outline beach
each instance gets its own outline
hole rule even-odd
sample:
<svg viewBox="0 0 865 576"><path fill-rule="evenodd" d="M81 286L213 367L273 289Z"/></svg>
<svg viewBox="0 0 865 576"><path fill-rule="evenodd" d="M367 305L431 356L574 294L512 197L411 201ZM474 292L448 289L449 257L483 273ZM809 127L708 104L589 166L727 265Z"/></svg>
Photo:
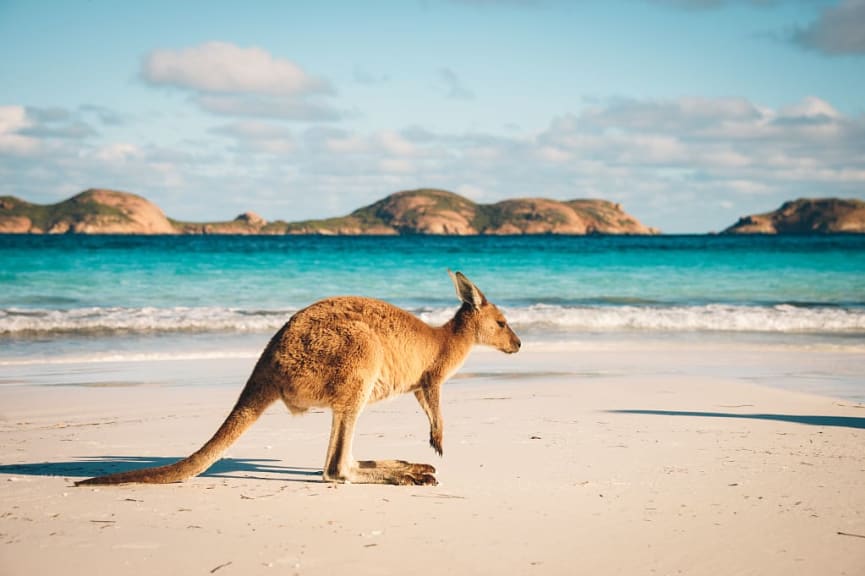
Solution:
<svg viewBox="0 0 865 576"><path fill-rule="evenodd" d="M431 0L384 2L89 2L0 1L0 548L0 576L655 576L865 576L865 0L645 0L629 2L522 0Z"/></svg>
<svg viewBox="0 0 865 576"><path fill-rule="evenodd" d="M865 570L865 409L854 386L865 370L861 346L809 346L713 340L606 338L562 344L528 345L514 357L479 348L443 391L444 457L438 458L427 444L428 422L411 395L369 406L359 421L354 452L359 459L397 458L436 465L438 487L406 487L326 484L320 478L331 418L324 410L292 418L282 405L274 405L209 472L183 483L163 486L73 487L74 480L105 472L164 463L191 453L211 435L227 413L256 358L149 360L5 367L0 392L2 443L0 534L0 570L4 575L60 573L71 574L443 574L862 574Z"/></svg>

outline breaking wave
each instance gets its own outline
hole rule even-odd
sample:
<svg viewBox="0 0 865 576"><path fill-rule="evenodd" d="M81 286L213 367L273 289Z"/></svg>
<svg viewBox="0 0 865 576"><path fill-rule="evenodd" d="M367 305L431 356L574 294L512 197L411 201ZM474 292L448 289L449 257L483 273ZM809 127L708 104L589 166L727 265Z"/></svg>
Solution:
<svg viewBox="0 0 865 576"><path fill-rule="evenodd" d="M502 307L510 322L519 330L534 334L561 334L587 332L734 332L832 334L852 335L865 334L865 307L857 306L846 307L811 304L783 303L765 306L716 304L696 305L577 305L535 304L523 306ZM87 307L62 310L16 308L0 309L0 337L31 338L66 335L156 334L163 333L270 333L281 327L296 310L252 310L217 307ZM426 307L411 310L430 324L443 324L454 312L454 307Z"/></svg>

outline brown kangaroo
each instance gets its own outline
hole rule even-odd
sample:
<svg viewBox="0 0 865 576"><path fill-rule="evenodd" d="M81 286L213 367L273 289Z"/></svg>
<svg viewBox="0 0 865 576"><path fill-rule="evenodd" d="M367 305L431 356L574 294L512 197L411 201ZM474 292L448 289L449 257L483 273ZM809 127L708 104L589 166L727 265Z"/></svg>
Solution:
<svg viewBox="0 0 865 576"><path fill-rule="evenodd" d="M474 344L489 345L507 353L516 353L522 344L500 311L461 272L449 272L462 304L455 316L441 327L431 327L405 310L379 300L350 296L324 299L298 312L270 339L233 409L212 438L193 454L173 464L107 475L80 481L76 485L139 483L170 483L184 480L207 470L241 434L247 430L273 402L281 399L292 413L301 413L313 407L331 407L332 427L322 478L330 482L437 485L434 466L396 460L354 461L352 454L353 435L358 416L368 403L412 391L429 419L431 447L442 456L442 424L440 397L442 384L462 365Z"/></svg>

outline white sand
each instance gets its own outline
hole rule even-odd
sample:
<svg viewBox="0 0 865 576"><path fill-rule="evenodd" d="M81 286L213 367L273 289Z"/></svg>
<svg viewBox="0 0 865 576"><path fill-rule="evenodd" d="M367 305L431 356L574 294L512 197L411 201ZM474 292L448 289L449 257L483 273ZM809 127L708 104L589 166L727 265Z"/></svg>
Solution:
<svg viewBox="0 0 865 576"><path fill-rule="evenodd" d="M444 393L445 455L440 460L427 445L428 423L411 396L372 406L361 419L354 452L359 459L400 458L436 464L441 485L434 487L331 485L319 481L331 416L323 411L292 418L282 406L274 406L207 475L177 485L75 488L71 481L111 469L114 458L159 462L187 455L211 435L232 404L252 361L135 364L112 368L110 383L137 382L139 386L0 386L0 570L3 576L43 574L546 574L865 574L865 407L855 402L790 391L804 375L838 374L848 379L865 372L862 354L731 346L608 342L575 350L525 351L512 357L480 350ZM173 372L213 374L215 380L237 379L239 385L167 385ZM57 383L95 381L94 375L69 376L76 367L54 367Z"/></svg>

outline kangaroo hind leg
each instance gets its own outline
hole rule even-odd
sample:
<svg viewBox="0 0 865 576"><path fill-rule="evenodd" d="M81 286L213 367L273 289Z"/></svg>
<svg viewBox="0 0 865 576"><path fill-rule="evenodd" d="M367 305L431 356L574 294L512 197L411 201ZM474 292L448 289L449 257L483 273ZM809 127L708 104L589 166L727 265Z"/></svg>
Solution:
<svg viewBox="0 0 865 576"><path fill-rule="evenodd" d="M435 468L426 464L418 464L397 460L365 461L354 461L352 454L352 445L355 426L360 412L359 408L346 409L334 406L330 439L323 474L324 481L366 484L420 485L436 485Z"/></svg>

